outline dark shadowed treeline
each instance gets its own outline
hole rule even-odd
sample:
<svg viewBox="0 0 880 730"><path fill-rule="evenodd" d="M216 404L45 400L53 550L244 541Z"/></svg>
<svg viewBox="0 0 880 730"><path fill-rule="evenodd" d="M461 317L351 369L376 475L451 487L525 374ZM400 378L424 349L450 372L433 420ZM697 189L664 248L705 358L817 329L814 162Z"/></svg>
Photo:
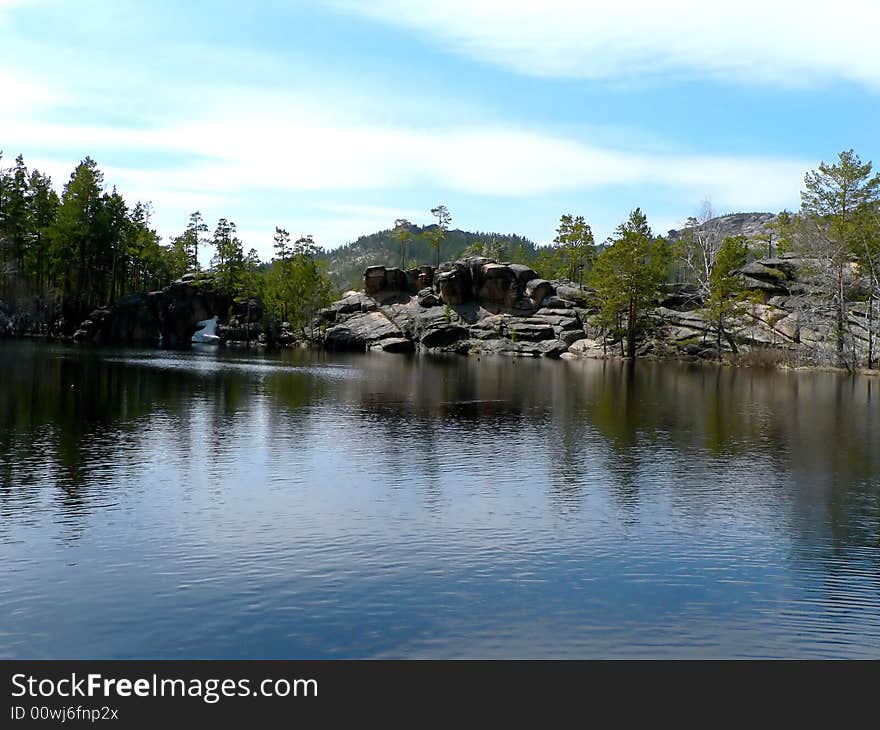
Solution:
<svg viewBox="0 0 880 730"><path fill-rule="evenodd" d="M161 246L159 236L152 227L150 203L128 203L115 188L106 191L103 174L93 159L86 157L75 169L58 195L48 176L35 169L29 170L20 154L11 168L0 169L0 298L10 307L34 306L43 314L62 317L74 323L98 305L112 303L127 293L161 288L187 270L187 262L179 247Z"/></svg>
<svg viewBox="0 0 880 730"><path fill-rule="evenodd" d="M127 201L115 187L107 191L104 176L95 161L88 157L78 164L58 194L47 174L28 169L20 154L11 167L3 167L0 151L0 314L15 314L23 325L12 330L69 333L98 306L111 305L129 293L159 290L189 272L201 271L199 251L212 250L210 272L218 289L237 298L266 297L270 315L301 328L330 297L331 285L318 256L321 252L309 236L275 249L279 255L269 264L262 263L253 247L246 253L234 222L222 217L211 234L199 211L192 213L183 233L163 244L151 221L151 203Z"/></svg>

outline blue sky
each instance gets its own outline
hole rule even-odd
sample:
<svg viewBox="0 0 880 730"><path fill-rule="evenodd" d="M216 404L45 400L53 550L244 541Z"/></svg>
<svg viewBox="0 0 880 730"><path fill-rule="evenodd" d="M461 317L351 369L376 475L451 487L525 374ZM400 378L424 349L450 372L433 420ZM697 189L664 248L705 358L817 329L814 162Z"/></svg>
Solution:
<svg viewBox="0 0 880 730"><path fill-rule="evenodd" d="M708 198L716 212L796 209L804 172L852 146L864 160L877 158L880 99L880 55L874 38L880 23L880 4L869 2L643 2L420 0L239 2L0 0L0 149L50 173L59 189L78 160L91 155L129 201L152 200L155 225L166 238L183 230L189 213L199 208L212 227L221 215L236 221L246 244L268 258L275 224L298 234L311 233L328 249L406 217L419 224L432 222L429 209L442 202L452 211L454 228L520 233L546 244L564 211L585 215L600 241L638 204L658 233L678 225Z"/></svg>

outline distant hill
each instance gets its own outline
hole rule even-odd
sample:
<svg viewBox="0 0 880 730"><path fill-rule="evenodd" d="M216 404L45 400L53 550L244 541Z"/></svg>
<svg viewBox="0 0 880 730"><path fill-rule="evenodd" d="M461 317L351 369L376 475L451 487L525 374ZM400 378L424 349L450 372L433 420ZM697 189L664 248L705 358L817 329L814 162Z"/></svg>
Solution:
<svg viewBox="0 0 880 730"><path fill-rule="evenodd" d="M749 239L766 239L771 231L770 224L776 220L776 214L761 212L750 212L748 213L736 213L715 217L705 223L703 227L711 227L719 233L721 238L732 236L742 235ZM667 234L667 239L671 242L679 241L683 230L671 229Z"/></svg>
<svg viewBox="0 0 880 730"><path fill-rule="evenodd" d="M371 265L399 266L400 262L400 247L390 229L362 236L355 241L323 253L322 258L327 263L331 277L335 285L344 290L362 288L364 268ZM452 260L479 247L486 251L492 251L495 258L507 260L528 261L536 254L536 243L519 235L488 232L472 232L455 229L448 231L440 252L440 261ZM407 267L435 263L436 253L429 243L428 235L437 225L414 226L410 228L412 234L407 253Z"/></svg>
<svg viewBox="0 0 880 730"><path fill-rule="evenodd" d="M400 250L398 241L392 237L392 231L388 229L360 237L355 241L325 252L321 256L327 264L334 285L343 290L362 288L364 268L371 265L399 266ZM499 260L533 263L540 252L547 249L520 235L489 232L471 232L456 229L449 231L441 249L441 261L453 260L480 247L482 252ZM763 212L726 214L712 219L704 225L718 231L722 237L742 235L754 241L765 240L771 230L769 226L776 218L775 214ZM412 237L407 251L407 267L434 263L437 257L429 242L429 234L437 225L423 226L411 226ZM671 244L681 239L682 230L673 229L665 235ZM596 246L598 254L605 247L602 243Z"/></svg>

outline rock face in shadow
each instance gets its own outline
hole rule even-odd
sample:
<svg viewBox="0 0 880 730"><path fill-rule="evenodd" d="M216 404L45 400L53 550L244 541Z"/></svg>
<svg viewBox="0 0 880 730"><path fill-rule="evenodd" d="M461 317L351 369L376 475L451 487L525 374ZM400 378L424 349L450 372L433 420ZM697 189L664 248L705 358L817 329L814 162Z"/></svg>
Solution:
<svg viewBox="0 0 880 730"><path fill-rule="evenodd" d="M598 303L595 291L568 281L547 281L527 265L499 263L481 256L441 264L436 270L426 265L410 272L371 266L364 273L364 293L351 292L318 314L316 342L331 350L406 352L417 350L474 354L584 358L620 356L624 350L620 337L601 328L597 319ZM771 351L783 355L804 347L817 348L826 343L833 329L833 312L826 311L821 292L809 278L810 262L789 256L755 260L737 272L748 294L737 320L722 330L721 353ZM667 284L648 316L636 348L639 355L718 359L718 332L696 287L690 284ZM867 348L865 304L851 303L850 320L857 351Z"/></svg>
<svg viewBox="0 0 880 730"><path fill-rule="evenodd" d="M99 308L91 312L88 318L81 323L78 330L74 334L74 341L86 341L101 345L125 345L157 347L161 340L161 330L157 300L161 293L155 292L150 294L142 293L132 294L122 298L112 307Z"/></svg>
<svg viewBox="0 0 880 730"><path fill-rule="evenodd" d="M482 278L482 285L479 290L478 295L480 301L491 306L512 309L518 298L518 281L516 272L508 266L493 263L484 265L481 270Z"/></svg>
<svg viewBox="0 0 880 730"><path fill-rule="evenodd" d="M473 297L472 275L468 267L463 266L457 266L448 271L440 271L436 276L435 284L441 303L451 305L459 305L470 301Z"/></svg>
<svg viewBox="0 0 880 730"><path fill-rule="evenodd" d="M189 349L192 335L198 328L198 322L216 315L225 316L240 316L240 313L229 311L233 304L231 297L219 293L214 289L213 282L209 285L204 284L198 285L191 282L176 282L163 290L156 300L163 346L168 349ZM252 307L251 318L255 314ZM263 310L260 303L258 309Z"/></svg>
<svg viewBox="0 0 880 730"><path fill-rule="evenodd" d="M218 316L222 319L238 316L230 296L217 292L211 277L201 277L197 279L181 280L173 283L161 291L129 295L120 299L111 307L95 309L74 334L74 341L104 345L119 345L161 347L168 349L190 349L192 336L199 328L199 322ZM262 313L262 303L253 299L250 306L251 320L256 312Z"/></svg>

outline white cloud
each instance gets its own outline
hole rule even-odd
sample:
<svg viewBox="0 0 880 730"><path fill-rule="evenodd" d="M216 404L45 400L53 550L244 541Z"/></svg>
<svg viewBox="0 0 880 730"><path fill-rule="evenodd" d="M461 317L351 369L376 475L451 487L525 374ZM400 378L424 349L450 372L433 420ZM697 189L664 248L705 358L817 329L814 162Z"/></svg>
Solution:
<svg viewBox="0 0 880 730"><path fill-rule="evenodd" d="M37 80L29 77L20 72L12 73L0 68L0 115L0 132L7 134L6 123L15 116L27 114L32 115L52 105L63 102L68 98L65 93L52 91Z"/></svg>
<svg viewBox="0 0 880 730"><path fill-rule="evenodd" d="M197 161L149 169L119 169L117 174L135 188L218 194L257 189L298 190L390 189L420 185L480 195L523 197L602 186L648 184L692 190L714 190L731 205L761 202L772 204L798 186L807 163L797 160L668 154L634 153L595 146L586 141L497 125L428 130L393 127L331 125L305 119L272 120L256 115L147 129L123 129L43 124L12 124L3 133L23 146L51 143L62 149L104 150L106 155L135 148L147 156L152 152L194 155Z"/></svg>
<svg viewBox="0 0 880 730"><path fill-rule="evenodd" d="M368 4L351 0L328 0L333 6L415 31L418 36L431 38L453 51L530 75L602 79L633 79L676 74L750 82L794 84L843 79L880 87L880 55L877 51L876 30L880 24L880 4L873 0L841 0L832 4L815 0L670 0L661 3L655 0L542 0L372 0Z"/></svg>
<svg viewBox="0 0 880 730"><path fill-rule="evenodd" d="M267 119L259 113L149 129L126 129L19 123L4 131L4 136L26 149L46 144L47 139L58 145L58 154L71 149L87 151L101 163L107 184L116 184L129 200L153 200L161 221L184 221L187 213L195 209L235 217L234 205L246 206L247 196L265 191L322 191L356 196L356 191L384 191L388 197L401 190L450 191L468 195L518 199L621 186L674 191L685 202L710 196L718 206L731 209L778 209L791 201L809 164L804 161L761 157L747 158L625 151L595 146L590 141L496 125L429 130L392 127L332 125L302 118ZM326 244L334 244L392 224L395 218L409 215L416 223L426 215L387 206L323 205L326 213L302 222ZM175 161L151 169L112 162L132 149L147 160L153 154ZM32 163L55 174L56 183L63 183L76 159L58 163L59 156L43 154L44 164Z"/></svg>

